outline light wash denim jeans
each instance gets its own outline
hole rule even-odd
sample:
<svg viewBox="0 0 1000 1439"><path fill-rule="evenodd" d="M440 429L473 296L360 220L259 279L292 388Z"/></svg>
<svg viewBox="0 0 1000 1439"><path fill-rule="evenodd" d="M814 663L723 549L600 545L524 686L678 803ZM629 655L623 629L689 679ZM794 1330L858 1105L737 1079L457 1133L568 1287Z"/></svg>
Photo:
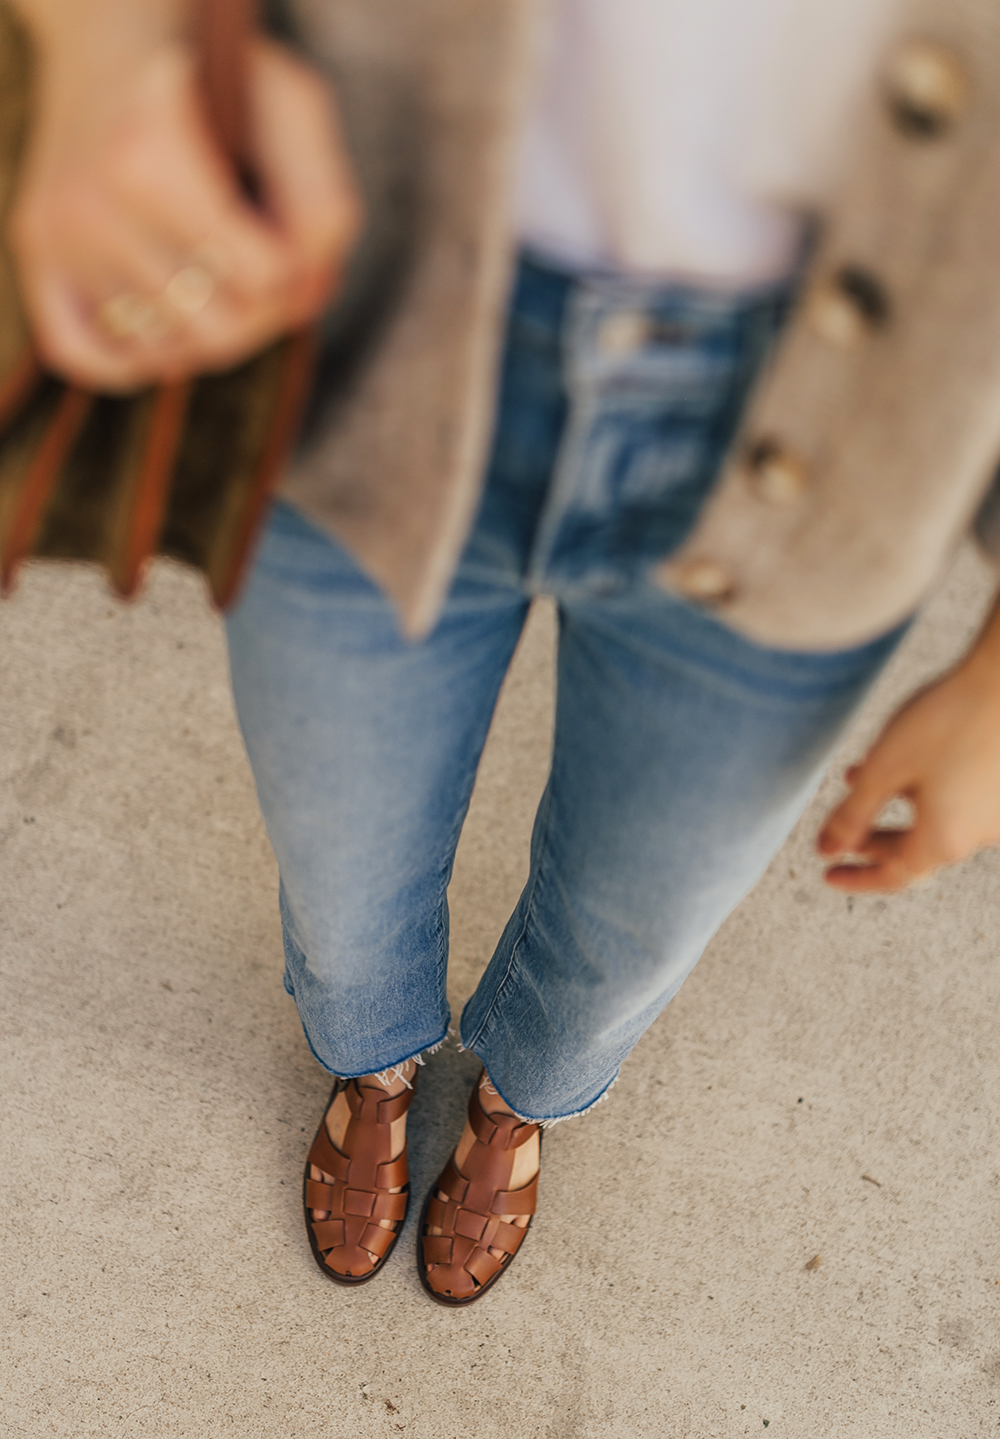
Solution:
<svg viewBox="0 0 1000 1439"><path fill-rule="evenodd" d="M901 630L852 651L821 655L760 648L653 584L650 566L684 538L720 466L747 392L788 307L785 290L728 296L611 278L573 279L526 259L513 297L493 455L481 511L440 621L421 644L402 639L391 606L343 549L285 504L275 506L251 579L228 627L235 701L280 873L288 988L319 1063L343 1077L379 1070L436 1046L446 1034L447 884L494 705L534 594L551 593L559 612L557 720L551 774L535 821L529 882L461 1019L462 1044L482 1058L498 1091L523 1118L552 1121L582 1112L604 1095L632 1047L680 986L720 923L757 880L804 807L843 728L898 640Z"/></svg>

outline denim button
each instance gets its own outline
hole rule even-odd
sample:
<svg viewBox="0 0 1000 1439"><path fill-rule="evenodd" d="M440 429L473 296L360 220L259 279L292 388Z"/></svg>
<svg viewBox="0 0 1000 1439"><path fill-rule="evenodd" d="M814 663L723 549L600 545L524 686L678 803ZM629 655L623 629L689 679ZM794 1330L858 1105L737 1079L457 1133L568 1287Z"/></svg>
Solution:
<svg viewBox="0 0 1000 1439"><path fill-rule="evenodd" d="M640 311L621 311L610 315L602 321L597 334L597 346L603 354L611 356L625 356L641 349L648 339L650 327L648 317Z"/></svg>

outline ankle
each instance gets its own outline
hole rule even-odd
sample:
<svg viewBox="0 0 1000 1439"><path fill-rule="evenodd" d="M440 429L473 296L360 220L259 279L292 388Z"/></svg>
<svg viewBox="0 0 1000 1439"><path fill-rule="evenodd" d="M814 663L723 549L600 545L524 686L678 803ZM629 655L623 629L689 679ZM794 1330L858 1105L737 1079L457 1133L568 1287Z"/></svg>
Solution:
<svg viewBox="0 0 1000 1439"><path fill-rule="evenodd" d="M411 1059L381 1071L374 1072L361 1078L357 1081L360 1087L382 1088L389 1097L393 1097L412 1087L417 1068L416 1060Z"/></svg>
<svg viewBox="0 0 1000 1439"><path fill-rule="evenodd" d="M520 1118L498 1092L484 1069L477 1084L479 1102L484 1112L488 1114L507 1114Z"/></svg>

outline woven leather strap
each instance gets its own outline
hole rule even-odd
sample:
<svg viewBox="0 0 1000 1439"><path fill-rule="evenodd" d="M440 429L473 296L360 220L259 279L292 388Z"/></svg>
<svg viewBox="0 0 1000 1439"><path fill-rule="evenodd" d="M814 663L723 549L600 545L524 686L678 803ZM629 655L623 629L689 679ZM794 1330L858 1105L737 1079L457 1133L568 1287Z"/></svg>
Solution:
<svg viewBox="0 0 1000 1439"><path fill-rule="evenodd" d="M476 1087L469 1098L468 1116L476 1141L458 1170L453 1156L436 1182L425 1211L425 1226L442 1230L440 1235L423 1234L421 1241L424 1266L435 1266L427 1274L427 1283L438 1293L456 1300L471 1298L507 1265L523 1241L526 1229L502 1219L500 1215L531 1216L537 1207L538 1174L519 1190L508 1189L516 1150L537 1133L539 1127L503 1113L487 1114L482 1108ZM490 1250L501 1251L502 1259Z"/></svg>
<svg viewBox="0 0 1000 1439"><path fill-rule="evenodd" d="M404 1115L412 1102L414 1091L410 1089L403 1090L399 1095L387 1097L380 1091L368 1086L363 1087L352 1081L345 1088L346 1097L353 1116L367 1124L388 1125Z"/></svg>
<svg viewBox="0 0 1000 1439"><path fill-rule="evenodd" d="M469 1102L468 1115L470 1124L478 1140L482 1143L501 1150L517 1149L538 1131L538 1125L519 1120L516 1116L505 1113L487 1114L482 1108L478 1098L478 1091L474 1090Z"/></svg>
<svg viewBox="0 0 1000 1439"><path fill-rule="evenodd" d="M395 1239L396 1229L406 1213L409 1171L405 1148L399 1156L391 1158L391 1124L406 1113L413 1098L412 1088L396 1096L386 1096L383 1090L351 1080L342 1085L351 1113L340 1150L333 1145L324 1120L310 1150L308 1161L333 1181L305 1180L305 1204L309 1210L328 1211L328 1219L310 1221L316 1244L326 1263L336 1274L358 1278L373 1271L372 1254L382 1259ZM381 1220L391 1221L393 1228L382 1228Z"/></svg>

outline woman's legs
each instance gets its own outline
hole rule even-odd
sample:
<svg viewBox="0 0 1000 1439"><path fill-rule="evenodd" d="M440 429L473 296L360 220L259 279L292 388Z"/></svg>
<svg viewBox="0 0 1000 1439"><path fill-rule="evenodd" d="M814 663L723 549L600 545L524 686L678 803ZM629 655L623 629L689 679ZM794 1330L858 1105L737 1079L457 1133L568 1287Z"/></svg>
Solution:
<svg viewBox="0 0 1000 1439"><path fill-rule="evenodd" d="M899 639L899 632L849 654L799 655L761 649L652 587L639 585L617 597L576 595L561 604L556 732L551 776L536 817L529 880L496 951L462 1017L462 1043L483 1059L489 1079L483 1109L509 1109L522 1120L550 1122L582 1112L606 1093L626 1055L679 987L719 924L760 875L805 805L836 738ZM506 1267L518 1245L507 1226L525 1224L531 1202L488 1201L493 1164L477 1137L471 1113L450 1165L439 1179L420 1242L428 1287L446 1302L469 1302ZM538 1133L516 1150L503 1190L523 1190L538 1168Z"/></svg>
<svg viewBox="0 0 1000 1439"><path fill-rule="evenodd" d="M443 1040L448 1024L445 985L448 928L446 893L454 852L495 701L526 615L526 600L499 577L461 577L432 636L418 645L402 640L390 606L339 547L286 506L276 507L244 598L227 624L234 695L268 831L280 868L287 989L294 995L312 1051L327 1069L363 1082L336 1094L323 1121L329 1144L317 1137L308 1169L307 1217L317 1259L331 1276L347 1283L371 1278L388 1254L405 1211L405 1112L383 1125L370 1118L412 1086L416 1055Z"/></svg>
<svg viewBox="0 0 1000 1439"><path fill-rule="evenodd" d="M738 421L743 398L781 318L783 297L730 298L601 281L586 285L526 267L514 299L492 467L480 517L440 624L419 646L401 640L390 606L339 547L285 506L278 507L244 599L229 623L234 692L268 827L281 870L288 985L317 1058L335 1073L362 1076L393 1066L435 1044L445 1034L446 884L489 718L533 591L554 592L561 611L558 721L552 776L536 823L530 883L463 1018L463 1042L482 1056L499 1093L484 1100L545 1120L581 1112L605 1091L633 1044L678 987L716 927L758 876L796 818L838 733L895 639L846 656L787 655L758 648L643 581L648 566L687 533ZM647 341L628 355L604 343L609 320L644 315Z"/></svg>
<svg viewBox="0 0 1000 1439"><path fill-rule="evenodd" d="M536 818L530 880L462 1020L462 1041L482 1058L493 1082L518 1115L532 1120L556 1120L585 1110L607 1090L634 1044L680 986L716 929L762 873L803 809L843 728L898 640L900 631L855 651L832 655L798 654L762 649L649 585L614 598L573 599L561 605L556 738L551 777Z"/></svg>
<svg viewBox="0 0 1000 1439"><path fill-rule="evenodd" d="M460 578L434 634L417 645L401 638L391 606L340 547L286 506L277 506L244 597L228 621L232 687L265 821L280 868L287 987L296 1000L308 1040L321 1064L340 1076L361 1076L396 1065L439 1043L446 1034L447 888L454 852L500 684L522 627L527 605L517 588Z"/></svg>

